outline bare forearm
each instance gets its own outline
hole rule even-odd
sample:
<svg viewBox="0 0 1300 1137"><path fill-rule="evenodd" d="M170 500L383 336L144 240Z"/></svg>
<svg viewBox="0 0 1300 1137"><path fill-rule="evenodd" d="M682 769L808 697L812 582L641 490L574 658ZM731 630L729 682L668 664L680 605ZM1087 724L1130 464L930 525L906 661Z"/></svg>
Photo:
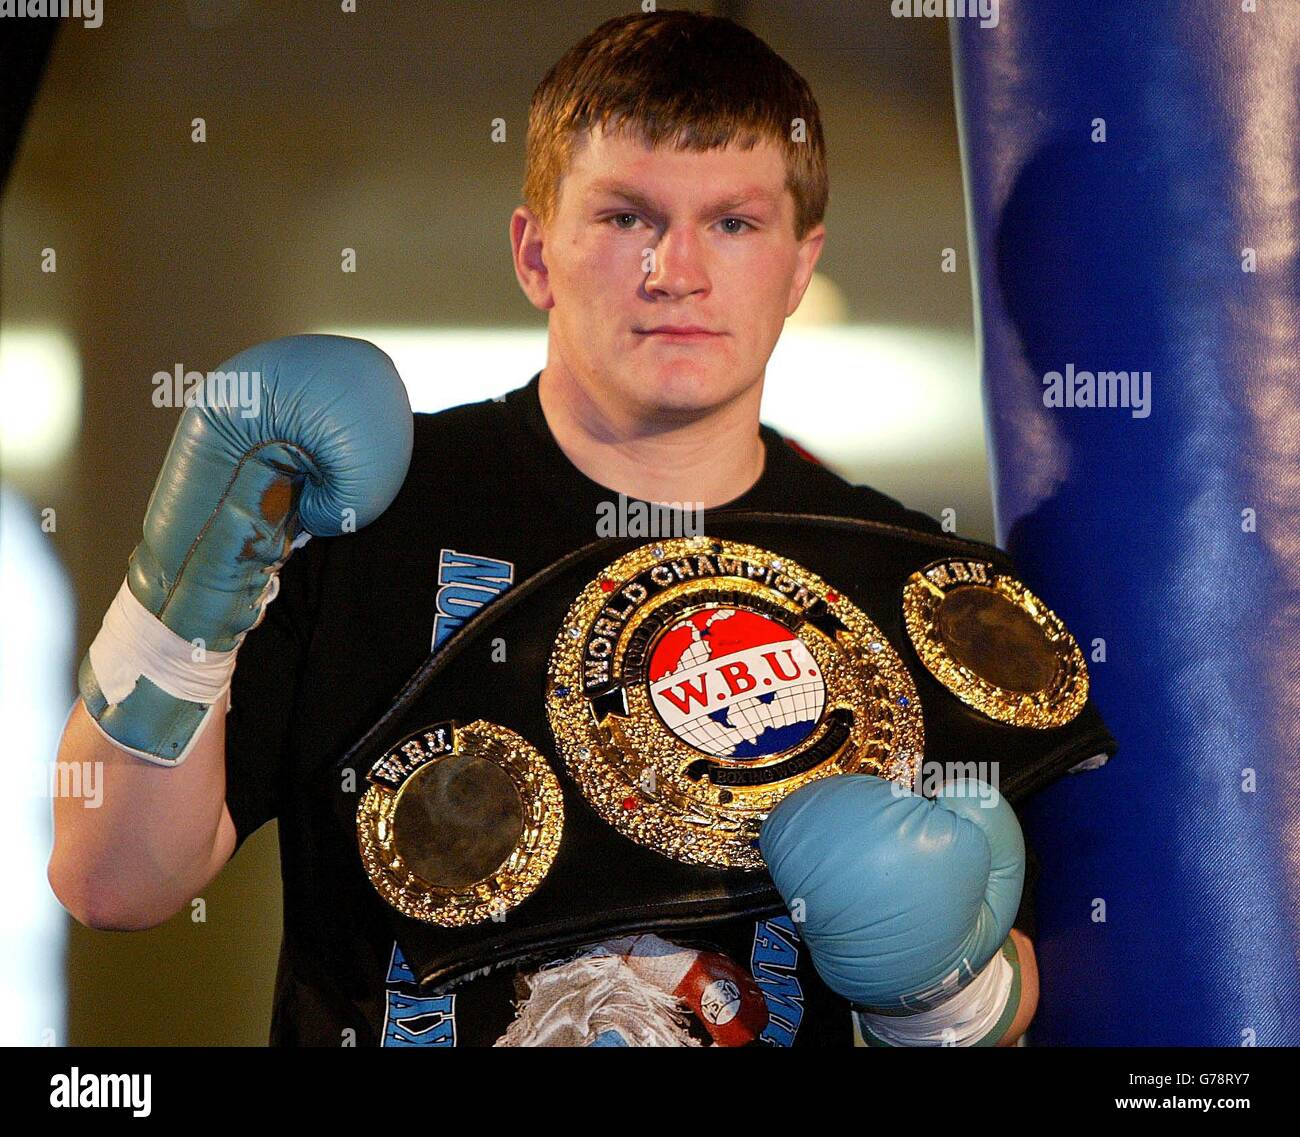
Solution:
<svg viewBox="0 0 1300 1137"><path fill-rule="evenodd" d="M60 748L54 800L55 841L48 872L51 885L63 905L81 922L98 928L145 928L165 921L207 885L233 850L233 831L225 805L225 709L219 705L184 764L169 768L146 763L115 746L97 729L79 698L70 713Z"/></svg>
<svg viewBox="0 0 1300 1137"><path fill-rule="evenodd" d="M1012 929L1011 933L1019 956L1021 972L1021 989L1019 1010L997 1046L1015 1046L1032 1021L1037 1008L1039 992L1039 984L1035 950L1032 941L1018 930Z"/></svg>

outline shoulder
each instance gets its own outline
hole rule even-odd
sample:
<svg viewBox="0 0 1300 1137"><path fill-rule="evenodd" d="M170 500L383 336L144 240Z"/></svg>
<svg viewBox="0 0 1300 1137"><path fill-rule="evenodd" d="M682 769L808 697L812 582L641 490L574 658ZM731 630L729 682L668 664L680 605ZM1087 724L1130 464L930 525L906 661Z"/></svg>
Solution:
<svg viewBox="0 0 1300 1137"><path fill-rule="evenodd" d="M500 442L509 425L504 408L491 398L434 412L413 413L413 445L407 474L394 501L372 526L371 539L380 539L403 531L422 532L438 520L461 511L469 500L497 497L510 482L510 447Z"/></svg>
<svg viewBox="0 0 1300 1137"><path fill-rule="evenodd" d="M504 402L494 397L480 401L463 404L435 412L417 412L413 414L415 442L417 448L425 448L460 437L479 439L483 434L501 426L506 421Z"/></svg>
<svg viewBox="0 0 1300 1137"><path fill-rule="evenodd" d="M496 478L512 447L503 444L511 426L506 407L494 398L477 401L434 412L413 413L413 449L408 481L420 484L454 486L469 478L469 485Z"/></svg>
<svg viewBox="0 0 1300 1137"><path fill-rule="evenodd" d="M908 508L898 500L868 485L852 483L829 468L816 456L794 439L785 436L765 425L763 430L776 445L775 453L783 475L799 484L806 504L803 512L820 512L886 523L930 533L940 534L944 531L938 521L926 513Z"/></svg>

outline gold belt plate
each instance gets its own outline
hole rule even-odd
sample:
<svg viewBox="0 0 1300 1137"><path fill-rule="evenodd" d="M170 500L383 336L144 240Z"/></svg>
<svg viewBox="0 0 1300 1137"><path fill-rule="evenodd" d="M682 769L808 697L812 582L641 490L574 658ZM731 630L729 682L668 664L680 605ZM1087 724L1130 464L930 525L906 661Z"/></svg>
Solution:
<svg viewBox="0 0 1300 1137"><path fill-rule="evenodd" d="M762 822L781 797L818 778L843 773L868 773L910 784L923 752L922 714L913 681L899 656L871 620L839 590L787 557L752 545L702 536L671 539L637 548L609 564L573 601L555 643L548 670L547 711L558 749L572 777L596 812L622 835L681 862L755 870L764 867L756 841Z"/></svg>
<svg viewBox="0 0 1300 1137"><path fill-rule="evenodd" d="M401 740L376 762L367 775L369 784L358 805L357 828L361 857L371 881L384 900L410 918L451 928L500 918L536 890L549 871L559 847L563 828L563 800L558 780L545 759L526 739L508 728L481 720L462 725L452 720L430 725Z"/></svg>
<svg viewBox="0 0 1300 1137"><path fill-rule="evenodd" d="M1019 580L997 572L990 562L974 559L946 559L932 563L910 576L903 590L904 623L917 654L934 677L962 701L996 721L1026 728L1047 729L1067 724L1079 714L1088 698L1089 678L1080 647L1059 617Z"/></svg>

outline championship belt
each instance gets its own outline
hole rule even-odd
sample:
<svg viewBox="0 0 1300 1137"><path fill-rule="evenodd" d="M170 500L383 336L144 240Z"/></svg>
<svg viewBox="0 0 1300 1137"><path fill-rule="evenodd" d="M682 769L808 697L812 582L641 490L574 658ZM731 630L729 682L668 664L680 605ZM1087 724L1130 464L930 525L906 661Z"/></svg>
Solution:
<svg viewBox="0 0 1300 1137"><path fill-rule="evenodd" d="M785 910L757 850L760 826L777 801L816 778L864 772L924 789L926 770L969 772L1015 802L1079 764L1117 748L1088 698L1088 672L1079 647L1060 619L1019 581L1005 552L981 543L853 518L717 510L709 515L707 535L658 540L607 538L584 546L521 582L482 609L434 652L340 765L356 772L357 793L340 795L340 818L358 842L362 867L389 909L404 957L420 982L442 990L486 967L559 955L607 937L645 931L670 934L728 917L770 915Z"/></svg>

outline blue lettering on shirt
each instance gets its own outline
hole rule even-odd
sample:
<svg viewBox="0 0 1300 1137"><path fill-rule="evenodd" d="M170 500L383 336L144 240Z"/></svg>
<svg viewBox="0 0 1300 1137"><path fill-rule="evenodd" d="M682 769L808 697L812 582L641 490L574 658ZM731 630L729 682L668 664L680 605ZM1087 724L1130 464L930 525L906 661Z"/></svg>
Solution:
<svg viewBox="0 0 1300 1137"><path fill-rule="evenodd" d="M397 990L389 990L382 1045L386 1047L454 1047L456 1043L455 1022L455 994L424 997L407 995Z"/></svg>
<svg viewBox="0 0 1300 1137"><path fill-rule="evenodd" d="M455 995L422 996L391 986L395 984L415 984L416 980L398 945L394 943L387 981L385 1022L381 1042L383 1047L451 1047L456 1046Z"/></svg>
<svg viewBox="0 0 1300 1137"><path fill-rule="evenodd" d="M436 609L431 648L437 649L463 622L471 617L484 605L508 589L514 580L514 563L444 548L440 555Z"/></svg>
<svg viewBox="0 0 1300 1137"><path fill-rule="evenodd" d="M800 939L789 915L756 922L754 943L751 958L751 971L767 1002L770 1020L760 1036L760 1041L773 1046L791 1046L801 1025L804 1012L804 993L796 973Z"/></svg>

